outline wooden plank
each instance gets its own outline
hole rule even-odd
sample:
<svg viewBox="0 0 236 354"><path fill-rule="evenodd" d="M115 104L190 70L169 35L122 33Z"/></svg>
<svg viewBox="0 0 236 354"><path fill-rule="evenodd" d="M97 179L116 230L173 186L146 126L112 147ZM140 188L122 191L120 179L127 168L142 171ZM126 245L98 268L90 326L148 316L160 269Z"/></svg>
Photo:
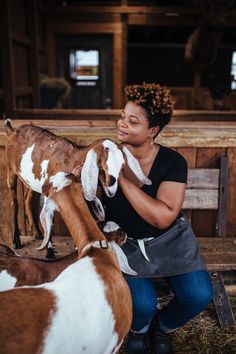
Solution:
<svg viewBox="0 0 236 354"><path fill-rule="evenodd" d="M29 37L19 32L16 32L14 29L12 32L12 39L13 41L23 45L27 47L31 46L30 45L30 41Z"/></svg>
<svg viewBox="0 0 236 354"><path fill-rule="evenodd" d="M224 287L224 283L221 275L219 272L215 272L211 274L211 278L214 292L213 301L214 306L216 311L218 320L221 327L222 328L234 327L236 324L234 316Z"/></svg>
<svg viewBox="0 0 236 354"><path fill-rule="evenodd" d="M189 169L188 172L187 188L208 189L218 189L219 187L219 169Z"/></svg>
<svg viewBox="0 0 236 354"><path fill-rule="evenodd" d="M27 3L28 9L27 7L28 13L30 33L30 70L31 76L30 74L33 94L33 107L40 107L40 98L39 77L38 79L39 71L39 36L38 29L37 6L37 1L35 0L31 0L31 1Z"/></svg>
<svg viewBox="0 0 236 354"><path fill-rule="evenodd" d="M175 13L179 15L183 14L186 15L193 15L197 16L201 15L204 9L200 7L189 7L159 6L133 6L129 5L109 6L97 6L93 4L93 6L84 6L86 5L78 6L80 5L74 6L56 6L54 7L49 5L49 15L63 14L65 16L73 14L87 14L92 12L98 14L110 13L127 14L153 14L153 13L157 14L166 15L166 13Z"/></svg>
<svg viewBox="0 0 236 354"><path fill-rule="evenodd" d="M109 23L94 22L92 23L79 23L78 21L74 22L68 22L62 21L64 22L49 21L48 24L47 28L50 33L57 34L83 34L92 34L90 33L96 34L100 33L101 34L107 34L122 33L122 26L121 22Z"/></svg>
<svg viewBox="0 0 236 354"><path fill-rule="evenodd" d="M55 77L56 75L56 45L55 40L56 42L55 35L55 34L48 31L48 28L46 28L46 41L47 55L47 59L48 75L51 77Z"/></svg>
<svg viewBox="0 0 236 354"><path fill-rule="evenodd" d="M103 119L115 120L120 113L120 109L57 109L50 110L46 109L24 109L20 110L14 110L15 117L27 119L25 118L29 117L32 119L58 119L61 117L68 120L75 119L86 119L91 120L98 119L102 120ZM197 122L201 122L220 121L226 124L226 122L231 122L235 127L235 121L236 111L205 111L201 110L197 111L191 110L181 110L175 109L173 117L171 123L172 124L177 121L177 122L181 121L183 125L186 121ZM53 39L49 44L50 47L54 41ZM236 93L235 96L236 99Z"/></svg>
<svg viewBox="0 0 236 354"><path fill-rule="evenodd" d="M218 222L218 236L221 237L226 237L227 229L227 209L228 189L227 185L228 181L228 157L224 156L223 155L220 159L220 180L219 197L219 201Z"/></svg>
<svg viewBox="0 0 236 354"><path fill-rule="evenodd" d="M123 61L122 63L123 56L122 49L123 37L122 33L115 33L113 36L113 90L112 88L113 96L113 108L115 108L122 107L123 101L122 97L123 95L123 67L122 69Z"/></svg>
<svg viewBox="0 0 236 354"><path fill-rule="evenodd" d="M192 217L192 224L195 234L199 236L207 235L211 237L216 236L217 232L217 214L218 214L217 210L194 210ZM197 154L196 168L220 168L219 160L220 162L220 156L225 155L225 149L220 147L213 147L215 148L209 147L198 147Z"/></svg>
<svg viewBox="0 0 236 354"><path fill-rule="evenodd" d="M230 238L228 237L224 238L212 237L214 238L208 237L201 237L198 238L201 249L201 252L206 262L209 271L225 271L236 270L236 242L235 238Z"/></svg>
<svg viewBox="0 0 236 354"><path fill-rule="evenodd" d="M12 244L11 227L11 222L12 218L10 200L9 190L7 185L6 178L6 168L5 155L5 151L3 147L0 147L0 187L1 185L0 192L0 201L1 199L0 206L1 210L0 211L0 240L10 245Z"/></svg>
<svg viewBox="0 0 236 354"><path fill-rule="evenodd" d="M176 16L171 15L171 13L170 13L165 16L161 14L155 13L157 14L154 13L150 14L128 14L128 25L151 26L151 25L156 26L163 26L174 27L179 26L183 27L193 26L197 26L199 22L199 18L196 14L192 14L186 15L188 14L183 14Z"/></svg>
<svg viewBox="0 0 236 354"><path fill-rule="evenodd" d="M2 46L0 52L1 57L2 61L2 65L4 68L2 75L3 75L3 87L4 99L5 113L9 114L16 108L15 91L15 85L13 63L12 40L11 24L10 13L10 2L6 0L2 0L1 5L0 33L1 40Z"/></svg>
<svg viewBox="0 0 236 354"><path fill-rule="evenodd" d="M180 147L176 150L182 155L183 155L187 162L188 168L195 168L196 164L197 154L197 148L194 147L190 148L186 148ZM185 215L187 219L191 224L192 222L192 211L190 208L189 210L185 210Z"/></svg>
<svg viewBox="0 0 236 354"><path fill-rule="evenodd" d="M208 167L208 161L210 165L209 167L214 167L211 162L216 160L218 152L222 151L221 155L225 153L224 147L236 147L236 124L231 122L214 125L212 122L205 122L203 127L195 122L173 122L164 128L157 140L159 143L173 148L178 147L193 148L206 147L204 151L212 151L210 159L207 157L205 166L197 166L200 167ZM116 139L116 127L114 121L97 121L90 120L86 121L74 120L66 120L62 121L58 120L36 120L35 124L51 129L60 135L69 136L72 134L78 137L78 141L86 143L91 141L91 139L97 139L107 137L114 139ZM31 119L23 119L13 121L15 126L31 122ZM3 127L0 126L0 144L4 144L5 140L5 133ZM221 141L222 131L224 131L225 137ZM172 137L175 141L174 145L170 144L173 142Z"/></svg>
<svg viewBox="0 0 236 354"><path fill-rule="evenodd" d="M205 189L186 189L185 193L185 197L183 205L183 209L204 209L202 210L209 209L217 209L218 207L218 190L207 190L207 194Z"/></svg>
<svg viewBox="0 0 236 354"><path fill-rule="evenodd" d="M236 219L235 215L236 207L235 188L236 184L236 148L228 148L227 150L227 154L229 162L229 166L228 187L228 196L227 211L228 209L227 218L227 235L229 235L235 237L236 233Z"/></svg>
<svg viewBox="0 0 236 354"><path fill-rule="evenodd" d="M23 87L19 87L15 88L15 95L18 96L27 96L32 94L32 87L30 86L25 86Z"/></svg>

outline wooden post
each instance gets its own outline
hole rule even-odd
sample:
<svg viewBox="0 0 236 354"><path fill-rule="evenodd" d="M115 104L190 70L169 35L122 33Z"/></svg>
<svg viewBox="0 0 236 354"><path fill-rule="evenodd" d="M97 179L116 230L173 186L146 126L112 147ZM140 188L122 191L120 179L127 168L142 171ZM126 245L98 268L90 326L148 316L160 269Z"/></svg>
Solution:
<svg viewBox="0 0 236 354"><path fill-rule="evenodd" d="M122 79L122 95L121 99L122 105L123 107L125 103L125 97L123 89L124 87L127 83L127 43L128 29L127 31L128 25L127 26L128 21L128 17L127 14L123 14L121 17L122 21L122 73L121 71Z"/></svg>
<svg viewBox="0 0 236 354"><path fill-rule="evenodd" d="M222 237L226 237L227 235L227 201L228 175L228 157L226 156L221 156L220 161L220 183L219 198L218 229L218 236Z"/></svg>
<svg viewBox="0 0 236 354"><path fill-rule="evenodd" d="M193 109L200 109L202 104L201 85L202 78L201 73L201 71L198 71L198 70L194 72L194 77L193 94Z"/></svg>
<svg viewBox="0 0 236 354"><path fill-rule="evenodd" d="M28 5L29 30L30 34L30 68L31 78L32 92L33 96L32 98L33 108L40 108L40 99L39 76L39 35L38 30L37 7L37 0L32 0L27 3Z"/></svg>
<svg viewBox="0 0 236 354"><path fill-rule="evenodd" d="M13 56L12 49L12 36L10 16L10 2L7 0L1 0L0 33L0 41L2 44L0 50L2 65L3 90L4 110L6 115L11 116L12 112L16 109L15 86L14 75Z"/></svg>

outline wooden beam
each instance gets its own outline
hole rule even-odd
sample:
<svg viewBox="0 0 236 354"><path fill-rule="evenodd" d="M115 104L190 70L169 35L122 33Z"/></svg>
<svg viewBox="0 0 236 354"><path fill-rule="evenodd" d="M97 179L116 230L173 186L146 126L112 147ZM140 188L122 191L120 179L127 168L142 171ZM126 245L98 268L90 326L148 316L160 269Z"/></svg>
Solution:
<svg viewBox="0 0 236 354"><path fill-rule="evenodd" d="M12 39L13 41L25 46L25 47L29 47L30 45L30 38L27 36L19 32L17 32L13 30L12 31Z"/></svg>
<svg viewBox="0 0 236 354"><path fill-rule="evenodd" d="M52 21L48 21L47 30L49 32L56 34L78 34L82 33L86 34L90 34L90 33L94 34L101 33L99 34L112 33L119 33L122 31L121 24L120 22L116 23L95 23L97 22L91 23L82 23L82 24L78 22L68 22L64 21L62 22Z"/></svg>
<svg viewBox="0 0 236 354"><path fill-rule="evenodd" d="M201 109L202 103L202 91L201 89L202 75L201 71L197 71L197 69L194 73L194 78L192 94L193 106L192 108L195 109Z"/></svg>
<svg viewBox="0 0 236 354"><path fill-rule="evenodd" d="M113 95L113 108L121 108L122 104L122 98L123 80L122 59L123 59L122 46L123 40L122 33L114 33L113 38L113 91L112 89Z"/></svg>
<svg viewBox="0 0 236 354"><path fill-rule="evenodd" d="M34 108L39 108L40 106L40 96L39 79L38 74L39 76L39 66L40 68L39 59L39 36L38 29L37 6L37 0L32 0L29 2L27 2L28 6L29 30L30 28L30 43L31 41L30 50L30 63L31 81L33 93L32 103Z"/></svg>
<svg viewBox="0 0 236 354"><path fill-rule="evenodd" d="M141 25L145 26L149 25L156 26L179 26L183 27L196 26L199 22L200 17L198 14L197 16L192 14L187 15L185 14L174 14L169 13L165 14L161 14L155 13L157 14L129 14L128 17L128 25Z"/></svg>
<svg viewBox="0 0 236 354"><path fill-rule="evenodd" d="M78 14L99 13L103 14L107 13L126 14L172 14L197 15L201 15L206 10L202 7L180 7L158 6L133 6L121 5L119 6L54 6L50 6L48 13L50 15L60 14L63 13L63 15Z"/></svg>
<svg viewBox="0 0 236 354"><path fill-rule="evenodd" d="M183 205L183 209L200 209L204 210L209 209L217 210L218 206L218 190L216 189L209 190L203 189L186 189L185 193L185 197Z"/></svg>
<svg viewBox="0 0 236 354"><path fill-rule="evenodd" d="M191 188L212 189L217 189L218 191L219 185L219 169L213 169L215 168L210 169L202 168L196 168L192 169L189 169L188 171L187 188Z"/></svg>
<svg viewBox="0 0 236 354"><path fill-rule="evenodd" d="M219 237L226 237L227 235L227 210L228 192L227 187L228 189L227 183L228 185L228 159L225 155L220 158L220 181L219 202L219 213L218 228L217 232Z"/></svg>
<svg viewBox="0 0 236 354"><path fill-rule="evenodd" d="M18 109L13 112L20 118L45 119L56 119L58 116L58 119L63 119L94 120L116 120L120 113L120 109L54 109L26 109L18 110ZM174 110L174 114L171 121L171 125L175 122L180 122L188 124L194 124L195 121L199 126L207 124L206 122L210 122L214 125L216 121L227 125L228 123L232 124L232 129L236 124L235 118L236 114L236 111L225 111L183 110ZM28 88L19 88L22 90L28 90L31 88L27 87Z"/></svg>
<svg viewBox="0 0 236 354"><path fill-rule="evenodd" d="M55 40L56 42L55 34L51 32L47 31L46 38L47 57L48 71L48 75L51 77L55 77L56 75L56 45Z"/></svg>
<svg viewBox="0 0 236 354"><path fill-rule="evenodd" d="M16 108L15 91L14 68L13 63L12 40L11 22L10 15L10 2L7 0L2 0L1 4L0 29L0 34L1 38L0 42L2 43L0 50L1 59L2 65L1 64L2 69L3 87L4 106L4 110L7 115L11 115L12 111Z"/></svg>
<svg viewBox="0 0 236 354"><path fill-rule="evenodd" d="M122 98L121 96L122 102L122 106L124 106L125 102L125 97L123 89L127 82L127 55L128 37L128 22L127 15L125 14L121 16L122 22L122 74L121 72L122 78L122 94L121 92Z"/></svg>
<svg viewBox="0 0 236 354"><path fill-rule="evenodd" d="M25 96L32 95L33 91L32 87L30 86L26 86L24 87L18 87L15 89L15 93L16 97L19 96Z"/></svg>

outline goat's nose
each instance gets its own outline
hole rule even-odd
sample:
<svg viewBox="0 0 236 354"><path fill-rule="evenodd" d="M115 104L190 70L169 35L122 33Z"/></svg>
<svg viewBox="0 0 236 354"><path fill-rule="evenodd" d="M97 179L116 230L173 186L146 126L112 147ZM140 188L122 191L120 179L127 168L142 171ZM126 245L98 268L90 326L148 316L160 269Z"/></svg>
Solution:
<svg viewBox="0 0 236 354"><path fill-rule="evenodd" d="M116 180L117 180L114 176L110 175L109 183L109 187L113 186L116 182Z"/></svg>

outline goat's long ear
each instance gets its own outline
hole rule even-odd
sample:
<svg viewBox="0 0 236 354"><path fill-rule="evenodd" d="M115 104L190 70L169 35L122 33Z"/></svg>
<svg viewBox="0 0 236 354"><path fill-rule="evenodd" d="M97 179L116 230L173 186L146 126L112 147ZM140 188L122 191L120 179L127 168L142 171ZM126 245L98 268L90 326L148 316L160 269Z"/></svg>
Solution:
<svg viewBox="0 0 236 354"><path fill-rule="evenodd" d="M113 181L110 174L109 173L109 166L108 168L107 162L109 155L109 148L105 147L104 147L102 151L98 160L99 170L99 179L103 186L110 187L113 183Z"/></svg>
<svg viewBox="0 0 236 354"><path fill-rule="evenodd" d="M144 174L138 161L130 152L124 145L122 148L122 149L127 159L127 163L130 168L137 178L142 182L147 185L151 185L152 183L150 179L144 175Z"/></svg>
<svg viewBox="0 0 236 354"><path fill-rule="evenodd" d="M91 149L87 154L86 157L85 162L81 170L81 179L82 187L85 199L89 201L90 201L94 200L96 193L98 185L98 178L99 170L97 162L97 153L93 150L95 149Z"/></svg>
<svg viewBox="0 0 236 354"><path fill-rule="evenodd" d="M105 219L105 212L102 204L100 200L100 199L95 196L93 200L90 203L92 210L95 216L98 220L99 221L104 221Z"/></svg>

